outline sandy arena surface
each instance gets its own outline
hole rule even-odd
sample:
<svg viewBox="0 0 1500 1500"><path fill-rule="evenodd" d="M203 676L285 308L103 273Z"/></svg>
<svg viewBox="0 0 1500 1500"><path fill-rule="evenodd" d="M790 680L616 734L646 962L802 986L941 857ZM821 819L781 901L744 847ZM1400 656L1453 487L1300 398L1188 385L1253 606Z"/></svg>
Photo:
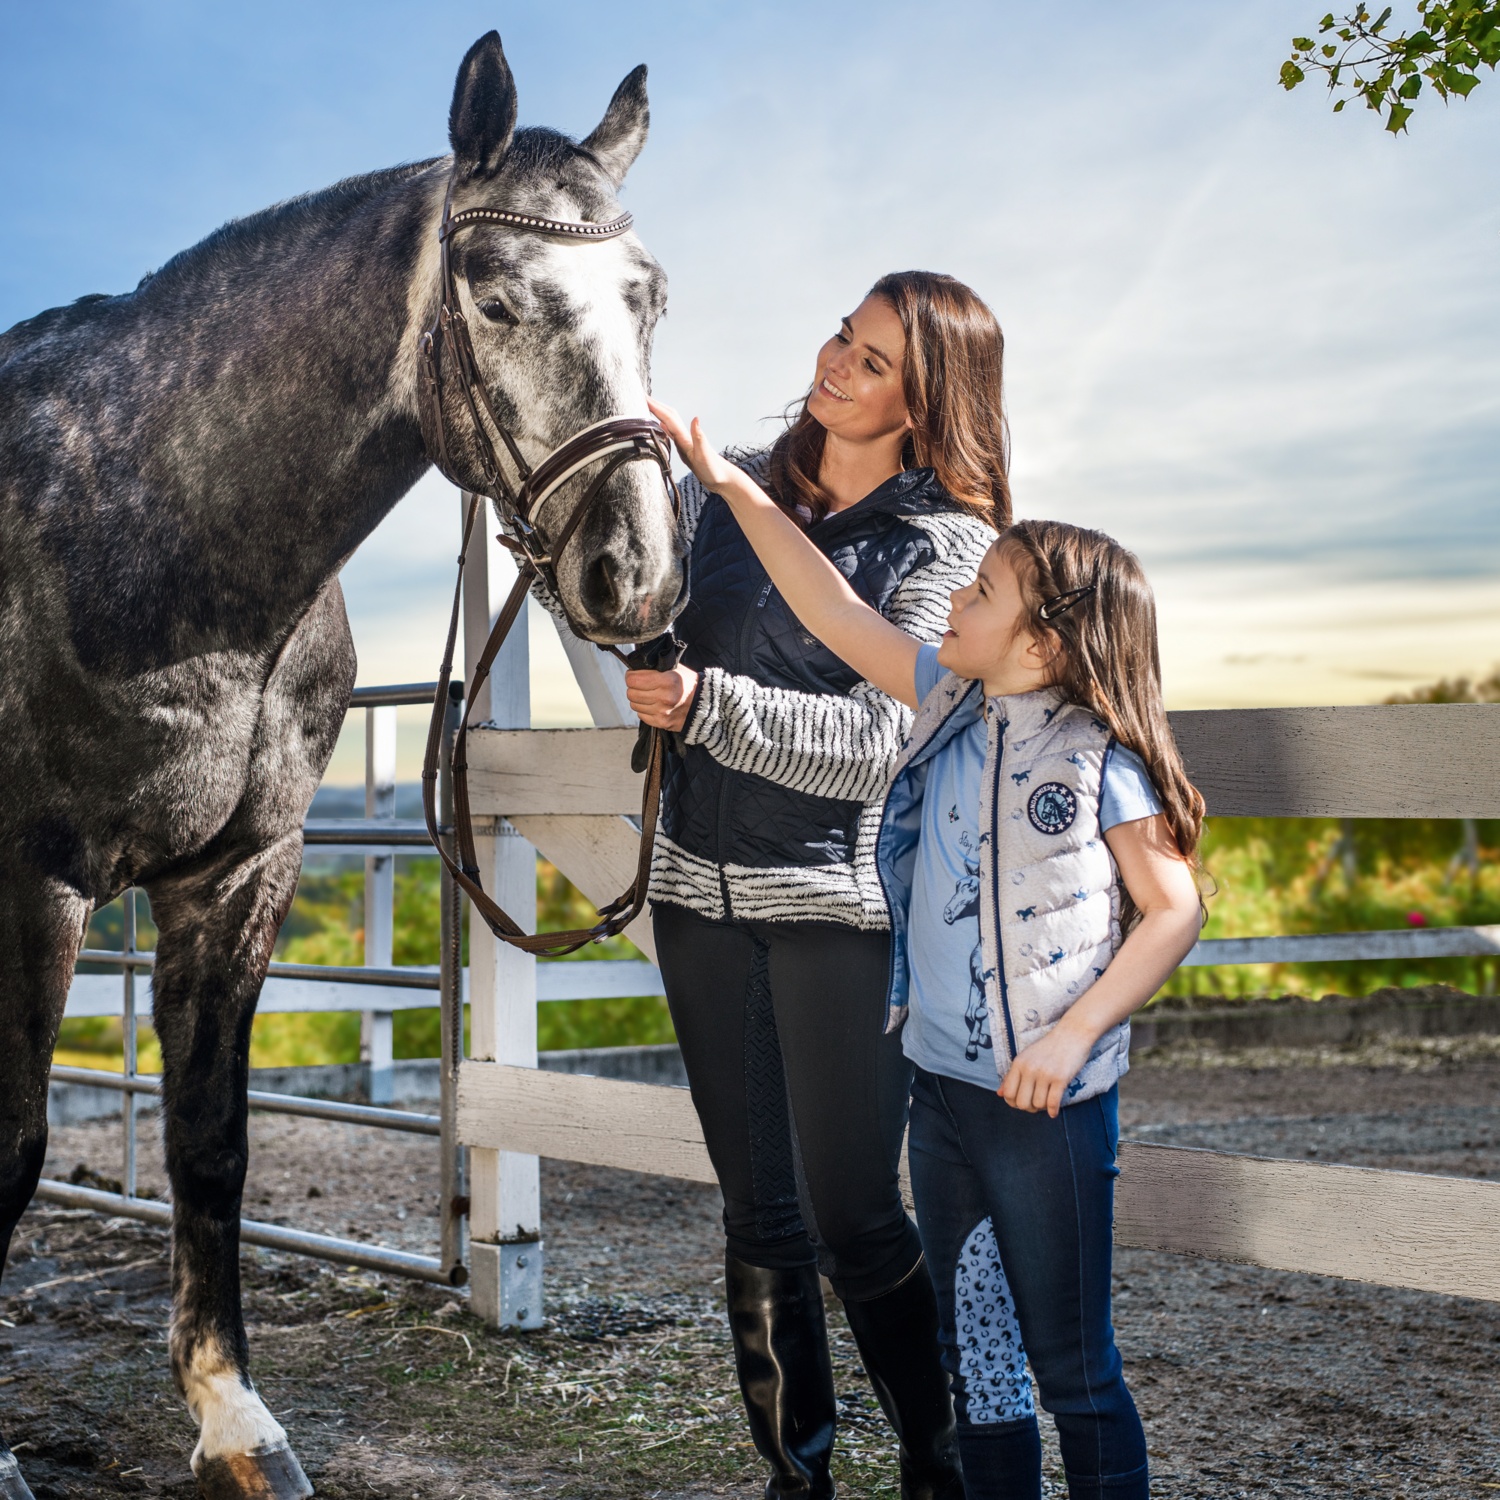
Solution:
<svg viewBox="0 0 1500 1500"><path fill-rule="evenodd" d="M721 1309L717 1192L696 1185L557 1163L543 1163L549 1327L535 1335L500 1334L480 1326L452 1293L267 1252L246 1251L243 1263L255 1376L323 1497L470 1497L560 1495L614 1499L760 1495L760 1470L739 1417ZM1500 1494L1500 1305L1125 1250L1117 1255L1117 1325L1130 1379L1148 1428L1156 1495L1174 1500L1257 1495L1448 1497ZM196 1494L187 1463L196 1436L167 1375L163 1333L168 1303L164 1233L143 1225L36 1206L20 1227L0 1300L0 1421L38 1497ZM1121 1090L1125 1134L1152 1141L1468 1176L1500 1176L1500 1058L1494 1038L1451 1044L1401 1044L1349 1054L1176 1055L1138 1063ZM435 1242L436 1156L427 1139L258 1114L246 1214L431 1253ZM865 1386L846 1328L830 1304L843 1417L837 1465L844 1497L895 1495L892 1441ZM55 1130L46 1171L119 1175L118 1125L106 1122ZM142 1191L163 1191L153 1122L143 1118ZM1049 1446L1050 1492L1065 1494L1053 1444Z"/></svg>

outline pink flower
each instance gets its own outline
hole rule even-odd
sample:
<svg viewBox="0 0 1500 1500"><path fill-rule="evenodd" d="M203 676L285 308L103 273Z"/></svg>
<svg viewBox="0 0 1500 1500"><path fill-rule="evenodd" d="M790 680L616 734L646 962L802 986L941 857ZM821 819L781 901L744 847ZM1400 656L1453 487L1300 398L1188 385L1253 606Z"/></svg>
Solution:
<svg viewBox="0 0 1500 1500"><path fill-rule="evenodd" d="M1414 927L1425 927L1427 924L1427 919L1424 913L1417 911L1412 911L1407 914L1406 919L1409 926Z"/></svg>

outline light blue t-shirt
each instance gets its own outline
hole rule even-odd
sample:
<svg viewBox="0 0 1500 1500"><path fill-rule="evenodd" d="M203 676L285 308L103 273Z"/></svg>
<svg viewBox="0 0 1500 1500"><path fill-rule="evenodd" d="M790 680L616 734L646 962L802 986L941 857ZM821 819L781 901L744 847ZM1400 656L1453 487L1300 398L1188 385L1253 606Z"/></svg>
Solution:
<svg viewBox="0 0 1500 1500"><path fill-rule="evenodd" d="M981 977L978 816L987 730L983 717L948 741L928 763L907 930L911 981L908 1019L902 1032L905 1054L926 1071L993 1089L998 1080ZM1159 796L1139 755L1114 743L1105 758L1100 803L1100 831L1162 812ZM937 646L923 645L918 654L915 685L918 698L925 697L945 671L937 663Z"/></svg>

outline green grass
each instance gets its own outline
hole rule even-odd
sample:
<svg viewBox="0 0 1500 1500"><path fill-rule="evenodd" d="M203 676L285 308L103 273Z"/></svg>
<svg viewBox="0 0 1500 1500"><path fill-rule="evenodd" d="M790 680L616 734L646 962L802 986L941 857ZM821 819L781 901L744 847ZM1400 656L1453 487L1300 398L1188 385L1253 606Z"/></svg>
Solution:
<svg viewBox="0 0 1500 1500"><path fill-rule="evenodd" d="M1454 820L1210 819L1201 852L1215 891L1208 899L1209 919L1204 935L1213 938L1491 924L1500 922L1500 822L1477 823L1476 866L1462 860L1465 827ZM1406 987L1442 983L1473 992L1494 993L1500 974L1495 957L1484 958L1238 966L1179 970L1163 992L1167 995L1214 995L1242 998L1291 993L1362 995L1387 986Z"/></svg>

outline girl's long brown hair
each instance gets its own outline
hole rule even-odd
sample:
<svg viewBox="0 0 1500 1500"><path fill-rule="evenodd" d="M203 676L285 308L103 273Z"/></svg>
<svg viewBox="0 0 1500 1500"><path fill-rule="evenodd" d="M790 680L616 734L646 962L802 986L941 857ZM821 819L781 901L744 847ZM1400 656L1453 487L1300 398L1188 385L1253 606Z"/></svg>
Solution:
<svg viewBox="0 0 1500 1500"><path fill-rule="evenodd" d="M1009 437L1003 402L1004 336L992 311L969 287L949 275L910 270L881 277L867 295L884 297L898 313L906 336L902 368L903 394L913 425L902 457L905 468L932 466L938 480L953 499L999 530L1010 524ZM832 499L817 481L827 432L807 410L807 396L770 452L770 491L787 510L806 507L815 523L827 514Z"/></svg>
<svg viewBox="0 0 1500 1500"><path fill-rule="evenodd" d="M1141 757L1160 797L1164 815L1181 855L1196 869L1205 802L1188 777L1163 707L1154 597L1137 556L1103 533L1049 520L1024 520L1009 527L995 544L1014 566L1027 608L1029 627L1039 640L1056 642L1053 682L1070 701L1086 707L1106 723L1117 741ZM1135 912L1126 895L1124 926L1132 925ZM1074 591L1087 591L1065 608L1057 608Z"/></svg>

